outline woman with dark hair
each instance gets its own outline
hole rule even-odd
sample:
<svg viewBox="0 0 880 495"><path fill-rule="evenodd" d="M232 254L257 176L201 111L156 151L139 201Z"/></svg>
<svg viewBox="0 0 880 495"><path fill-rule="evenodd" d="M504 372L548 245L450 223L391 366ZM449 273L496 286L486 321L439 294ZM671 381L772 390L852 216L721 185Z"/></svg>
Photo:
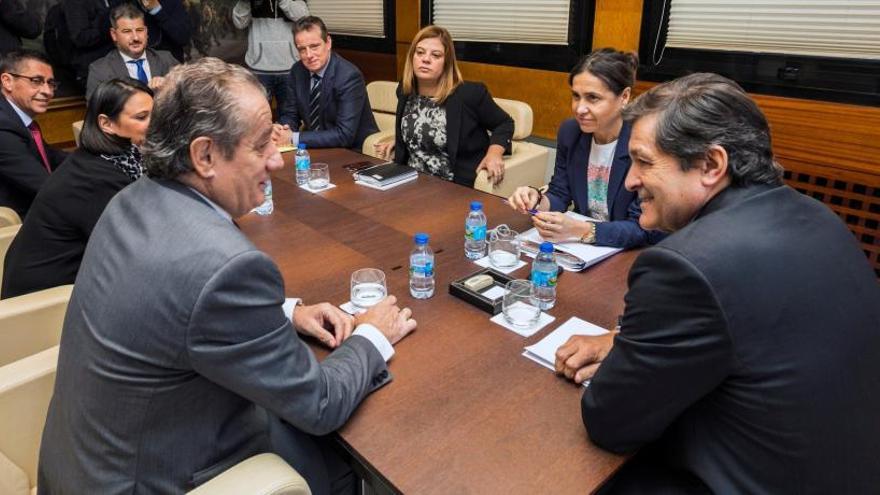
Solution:
<svg viewBox="0 0 880 495"><path fill-rule="evenodd" d="M81 147L64 161L40 189L22 226L12 243L5 259L1 296L7 298L74 282L89 236L105 207L116 193L142 175L141 159L138 147L144 141L153 105L152 91L137 80L112 79L99 85L88 104L81 134Z"/></svg>
<svg viewBox="0 0 880 495"><path fill-rule="evenodd" d="M490 181L497 183L503 179L504 171L503 154L510 154L514 125L512 118L498 106L482 83L464 81L456 61L453 41L448 31L442 27L430 25L418 31L410 45L398 91L395 142L375 144L377 154L388 159L393 149L396 162L472 188L478 172L485 168Z"/></svg>
<svg viewBox="0 0 880 495"><path fill-rule="evenodd" d="M637 195L624 187L624 181L631 164L628 147L631 126L623 121L621 112L631 97L638 61L635 54L604 48L583 57L570 73L571 107L574 118L563 121L558 132L555 171L546 193L531 187L520 187L507 199L510 206L521 213L533 213L533 223L543 238L555 242L578 241L594 245L632 248L655 242L662 238L662 234L643 230L639 225L640 210ZM563 214L573 201L575 212L591 217L591 221L579 221Z"/></svg>

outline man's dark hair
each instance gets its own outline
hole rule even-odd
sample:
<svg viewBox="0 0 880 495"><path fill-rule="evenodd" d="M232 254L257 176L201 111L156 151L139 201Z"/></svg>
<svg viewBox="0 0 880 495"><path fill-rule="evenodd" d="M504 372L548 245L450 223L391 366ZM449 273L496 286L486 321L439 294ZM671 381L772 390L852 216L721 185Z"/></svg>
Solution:
<svg viewBox="0 0 880 495"><path fill-rule="evenodd" d="M322 40L326 42L328 38L328 34L326 26L322 19L316 16L306 16L297 20L294 24L293 30L294 36L300 32L309 30L316 26L319 27Z"/></svg>
<svg viewBox="0 0 880 495"><path fill-rule="evenodd" d="M117 27L117 21L122 18L131 19L140 19L144 20L145 18L144 12L137 6L133 3L125 2L113 8L110 13L110 20L111 24L114 29Z"/></svg>
<svg viewBox="0 0 880 495"><path fill-rule="evenodd" d="M695 160L705 157L710 146L719 145L728 153L728 173L735 188L753 184L782 185L782 168L774 159L768 122L758 106L737 83L720 75L708 73L696 73L653 87L624 109L623 116L629 123L650 115L658 115L655 138L658 149L677 158L681 169L687 172L693 165Z"/></svg>
<svg viewBox="0 0 880 495"><path fill-rule="evenodd" d="M582 73L587 72L601 80L614 94L619 96L627 87L633 88L635 84L635 78L638 65L638 56L634 53L618 51L612 48L602 48L583 57L571 70L568 78L569 86L573 84L574 77Z"/></svg>
<svg viewBox="0 0 880 495"><path fill-rule="evenodd" d="M33 50L25 49L19 49L6 53L0 60L0 73L18 73L21 69L21 65L28 60L34 60L51 66L51 63L45 54Z"/></svg>
<svg viewBox="0 0 880 495"><path fill-rule="evenodd" d="M130 139L107 134L101 130L98 121L98 116L102 114L107 116L112 121L116 122L130 97L137 92L143 92L153 97L153 91L138 80L130 79L113 79L101 83L96 89L88 103L80 137L81 147L94 155L105 154L111 155L125 153L131 146Z"/></svg>

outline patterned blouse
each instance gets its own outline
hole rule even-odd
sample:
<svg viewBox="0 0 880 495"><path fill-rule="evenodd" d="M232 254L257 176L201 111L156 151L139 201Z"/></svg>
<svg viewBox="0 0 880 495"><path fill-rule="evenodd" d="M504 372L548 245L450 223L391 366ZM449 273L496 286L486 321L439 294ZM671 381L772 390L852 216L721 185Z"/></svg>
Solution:
<svg viewBox="0 0 880 495"><path fill-rule="evenodd" d="M447 149L446 120L445 106L439 105L430 98L415 94L411 94L407 99L401 121L401 127L402 137L409 153L408 165L422 172L428 173L451 181L453 177L453 171L450 165Z"/></svg>

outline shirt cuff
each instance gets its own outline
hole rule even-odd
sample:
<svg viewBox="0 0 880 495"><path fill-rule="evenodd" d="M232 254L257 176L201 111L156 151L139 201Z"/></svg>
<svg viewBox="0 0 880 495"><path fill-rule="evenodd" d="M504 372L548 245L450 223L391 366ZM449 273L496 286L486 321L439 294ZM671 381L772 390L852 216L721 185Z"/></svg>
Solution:
<svg viewBox="0 0 880 495"><path fill-rule="evenodd" d="M360 325L354 330L353 335L357 335L362 336L369 340L380 353L386 363L395 353L392 345L388 340L377 328L370 324L365 323Z"/></svg>
<svg viewBox="0 0 880 495"><path fill-rule="evenodd" d="M160 5L148 11L149 14L151 15L155 15L159 13L162 9L162 6Z"/></svg>
<svg viewBox="0 0 880 495"><path fill-rule="evenodd" d="M295 147L298 147L299 141L299 132L292 132L291 135L291 145Z"/></svg>
<svg viewBox="0 0 880 495"><path fill-rule="evenodd" d="M283 304L282 308L285 315L289 317L292 322L293 318L293 313L296 306L300 303L301 299L299 298L286 298Z"/></svg>

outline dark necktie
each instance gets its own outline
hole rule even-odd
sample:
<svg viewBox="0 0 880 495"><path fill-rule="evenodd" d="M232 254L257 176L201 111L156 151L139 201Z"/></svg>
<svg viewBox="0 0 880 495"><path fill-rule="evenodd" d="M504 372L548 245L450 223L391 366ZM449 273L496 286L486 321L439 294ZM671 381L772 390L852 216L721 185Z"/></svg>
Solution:
<svg viewBox="0 0 880 495"><path fill-rule="evenodd" d="M310 93L309 108L308 128L313 131L320 130L322 125L321 118L320 100L321 94L321 77L317 75L312 75L312 85Z"/></svg>
<svg viewBox="0 0 880 495"><path fill-rule="evenodd" d="M137 69L137 79L144 84L148 84L148 78L143 66L144 59L140 59L136 60L132 60L127 62L129 64L135 64Z"/></svg>
<svg viewBox="0 0 880 495"><path fill-rule="evenodd" d="M37 148L47 172L51 173L51 169L46 151L44 146L43 141L41 130L38 124L34 119L28 127L33 138L35 142Z"/></svg>

